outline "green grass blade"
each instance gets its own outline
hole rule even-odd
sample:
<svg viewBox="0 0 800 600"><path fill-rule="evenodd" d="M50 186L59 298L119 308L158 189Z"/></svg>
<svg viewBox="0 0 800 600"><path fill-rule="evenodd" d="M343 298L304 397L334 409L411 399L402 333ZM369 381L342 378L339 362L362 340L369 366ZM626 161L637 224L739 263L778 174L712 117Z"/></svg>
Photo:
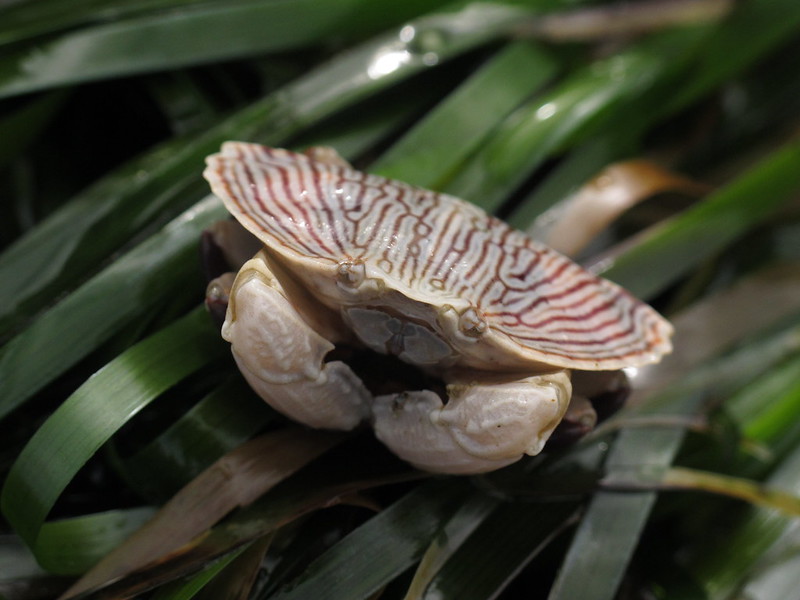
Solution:
<svg viewBox="0 0 800 600"><path fill-rule="evenodd" d="M612 260L597 265L595 270L626 287L635 295L646 298L654 295L698 265L700 261L711 256L774 213L778 208L794 198L800 188L800 142L793 142L764 160L737 179L711 195L704 201L646 235L633 249Z"/></svg>
<svg viewBox="0 0 800 600"><path fill-rule="evenodd" d="M42 426L24 448L9 472L0 499L5 516L19 534L36 552L40 530L48 513L67 484L92 455L123 425L164 391L194 371L223 355L227 351L217 332L203 309L197 309L160 332L134 346L107 365L80 387Z"/></svg>
<svg viewBox="0 0 800 600"><path fill-rule="evenodd" d="M94 0L39 0L35 2L10 2L0 7L0 43L5 44L56 32L70 28L76 28L88 23L110 21L149 11L179 9L188 5L200 3L205 0L112 0L101 2Z"/></svg>
<svg viewBox="0 0 800 600"><path fill-rule="evenodd" d="M800 354L786 360L776 368L752 381L726 403L725 410L739 425L744 438L767 447L776 454L780 455L787 451L787 444L791 447L800 435L800 423L795 425L800 414L800 385L797 380L800 369Z"/></svg>
<svg viewBox="0 0 800 600"><path fill-rule="evenodd" d="M189 600L197 596L219 575L237 559L247 548L243 547L234 551L215 562L202 571L190 577L186 580L173 583L159 589L153 596L154 600Z"/></svg>
<svg viewBox="0 0 800 600"><path fill-rule="evenodd" d="M311 512L346 502L348 498L364 490L378 486L401 483L420 478L420 474L404 471L398 474L396 462L388 469L383 465L363 461L363 447L354 454L350 451L330 453L277 487L271 492L226 520L203 536L197 538L176 552L167 560L156 560L142 569L77 597L106 598L133 597L160 585L200 571L214 561L226 555L235 549L272 533L278 529ZM432 517L436 521L443 513L438 513Z"/></svg>
<svg viewBox="0 0 800 600"><path fill-rule="evenodd" d="M145 498L166 499L221 456L249 439L269 422L277 418L277 414L261 399L256 396L237 373L184 414L162 434L130 458L119 460L121 470L128 484Z"/></svg>
<svg viewBox="0 0 800 600"><path fill-rule="evenodd" d="M404 600L415 600L422 598L428 585L435 576L474 530L497 508L498 502L483 494L471 494L463 500L461 504L447 520L423 556L412 580Z"/></svg>
<svg viewBox="0 0 800 600"><path fill-rule="evenodd" d="M287 589L271 597L275 600L294 600L312 598L355 600L369 597L417 561L437 531L441 521L452 509L455 502L464 492L464 484L450 480L429 483L418 488L374 517L346 537L313 563L298 581L292 583ZM371 549L367 554L365 548Z"/></svg>
<svg viewBox="0 0 800 600"><path fill-rule="evenodd" d="M116 581L152 564L167 562L196 540L203 538L213 526L240 507L249 505L295 473L342 442L344 435L291 427L287 427L260 435L236 448L221 458L183 488L157 511L154 517L122 544L106 556L69 589L70 594L77 594Z"/></svg>
<svg viewBox="0 0 800 600"><path fill-rule="evenodd" d="M147 507L110 511L73 518L56 520L44 523L37 539L36 557L38 562L51 573L66 575L77 575L86 571L142 525L152 516L154 509Z"/></svg>
<svg viewBox="0 0 800 600"><path fill-rule="evenodd" d="M372 22L364 17L365 8L376 3L363 0L296 0L292 2L253 1L204 4L184 10L153 13L67 32L53 40L6 52L0 60L0 98L94 80L162 70L267 53L274 53L316 44L332 37L363 34L406 19L419 10L435 8L435 4L416 1L404 3L381 2L382 10L368 9Z"/></svg>
<svg viewBox="0 0 800 600"><path fill-rule="evenodd" d="M474 158L446 187L447 192L474 201L489 211L496 210L507 196L538 166L550 155L580 141L640 95L674 72L698 44L703 30L686 30L648 40L605 59L600 60L574 73L545 94L540 95L511 115Z"/></svg>
<svg viewBox="0 0 800 600"><path fill-rule="evenodd" d="M737 4L729 17L720 23L706 41L696 64L681 84L671 89L665 103L654 109L661 114L673 113L685 107L727 80L734 78L736 74L754 65L769 52L797 35L797 30L800 25L800 7L792 0L754 0ZM746 38L747 44L741 43Z"/></svg>
<svg viewBox="0 0 800 600"><path fill-rule="evenodd" d="M0 379L3 383L3 395L0 399L0 418L5 417L27 399L105 342L121 327L135 318L145 318L148 312L156 310L176 298L191 305L202 299L203 285L199 272L198 239L203 229L227 214L217 198L209 198L168 225L164 230L119 259L53 308L0 350Z"/></svg>
<svg viewBox="0 0 800 600"><path fill-rule="evenodd" d="M613 600L657 496L656 492L648 491L623 493L600 491L595 493L577 530L549 596L549 600L565 600L579 597L588 600ZM615 442L606 464L607 478L613 478L616 471L629 472L633 463L647 470L661 471L670 466L685 435L685 430L681 428L653 430L642 428L623 430ZM682 397L675 407L677 415L691 415L698 407L702 396L696 393L691 394L678 390ZM603 585L587 586L586 581L602 581Z"/></svg>
<svg viewBox="0 0 800 600"><path fill-rule="evenodd" d="M476 530L445 565L429 586L424 600L442 599L477 600L497 598L518 574L568 526L573 524L578 506L574 501L548 503L513 502L499 506Z"/></svg>
<svg viewBox="0 0 800 600"><path fill-rule="evenodd" d="M785 536L784 549L797 543L796 533L790 527L792 520L783 513L774 509L751 508L735 528L727 527L724 545L715 537L699 548L700 553L692 568L693 573L704 589L709 600L721 600L729 598L743 584L746 577L756 575L758 566L762 564L762 558ZM796 495L800 495L800 447L796 447L766 481L767 485Z"/></svg>
<svg viewBox="0 0 800 600"><path fill-rule="evenodd" d="M556 65L541 49L526 42L517 42L506 47L462 84L459 89L426 115L424 119L398 141L372 166L371 171L387 177L402 179L410 183L431 189L441 189L443 178L450 174L478 147L489 132L507 115L555 73ZM520 73L527 73L527 77L516 77Z"/></svg>
<svg viewBox="0 0 800 600"><path fill-rule="evenodd" d="M53 297L72 287L95 265L106 258L149 222L163 214L166 204L172 203L176 213L203 194L193 172L190 178L195 181L195 188L178 179L177 168L185 178L187 171L196 169L202 158L194 154L192 143L185 146L175 143L150 154L145 159L132 163L96 184L58 210L0 255L0 280L3 284L0 294L0 327L9 328L52 301Z"/></svg>
<svg viewBox="0 0 800 600"><path fill-rule="evenodd" d="M593 599L614 598L616 590L627 569L629 560L637 546L657 495L655 491L600 491L595 494L579 527L552 591L551 600L577 597ZM629 409L626 414L672 416L688 419L699 409L704 389L712 389L723 395L726 389L734 389L766 372L765 380L778 374L782 383L791 387L781 396L791 404L797 393L797 383L785 376L796 371L797 358L785 357L796 351L786 333L782 331L759 344L748 344L735 353L718 359L693 372L684 372L684 379L665 392L641 406ZM605 485L626 487L633 470L656 488L670 466L685 433L684 427L651 429L638 427L623 429L614 444L606 465ZM773 418L783 416L783 434L797 433L792 420L787 422L785 406L771 414ZM590 590L579 585L590 578L606 582ZM763 404L775 401L782 405L777 395L759 394ZM743 400L740 414L753 410L752 401ZM624 411L614 418L623 423L627 417ZM597 539L603 539L601 547L591 542ZM775 393L777 385L770 388ZM754 437L756 443L763 441Z"/></svg>

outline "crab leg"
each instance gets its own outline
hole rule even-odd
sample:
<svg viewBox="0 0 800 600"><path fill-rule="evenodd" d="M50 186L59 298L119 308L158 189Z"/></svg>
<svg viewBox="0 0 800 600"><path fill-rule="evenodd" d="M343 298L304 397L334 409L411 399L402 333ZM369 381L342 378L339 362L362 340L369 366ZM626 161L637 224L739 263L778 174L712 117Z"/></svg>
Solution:
<svg viewBox="0 0 800 600"><path fill-rule="evenodd" d="M534 455L539 453L547 440L566 412L571 394L571 384L567 370L533 376L487 374L479 378L462 373L453 376L447 388L449 398L446 404L432 391L417 391L376 397L373 406L374 429L379 439L400 457L424 470L447 473L476 473L490 471L515 462L524 454Z"/></svg>
<svg viewBox="0 0 800 600"><path fill-rule="evenodd" d="M347 365L338 361L324 362L325 355L334 348L333 342L347 335L337 326L335 315L328 315L325 308L316 304L283 273L279 280L273 272L281 269L265 252L260 252L242 267L231 290L222 336L232 344L232 352L240 369L250 385L268 404L293 419L312 427L347 430L354 428L369 415L372 396Z"/></svg>

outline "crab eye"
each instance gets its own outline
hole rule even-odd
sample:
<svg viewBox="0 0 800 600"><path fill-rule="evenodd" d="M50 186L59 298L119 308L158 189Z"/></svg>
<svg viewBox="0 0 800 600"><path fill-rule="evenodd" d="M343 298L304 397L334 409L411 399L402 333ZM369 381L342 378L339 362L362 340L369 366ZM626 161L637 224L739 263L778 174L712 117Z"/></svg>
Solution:
<svg viewBox="0 0 800 600"><path fill-rule="evenodd" d="M338 264L337 277L339 282L349 287L357 287L366 279L366 273L364 263L359 261L344 261Z"/></svg>
<svg viewBox="0 0 800 600"><path fill-rule="evenodd" d="M486 322L474 307L470 307L461 314L459 318L459 329L466 335L472 337L479 337L487 330L487 324Z"/></svg>

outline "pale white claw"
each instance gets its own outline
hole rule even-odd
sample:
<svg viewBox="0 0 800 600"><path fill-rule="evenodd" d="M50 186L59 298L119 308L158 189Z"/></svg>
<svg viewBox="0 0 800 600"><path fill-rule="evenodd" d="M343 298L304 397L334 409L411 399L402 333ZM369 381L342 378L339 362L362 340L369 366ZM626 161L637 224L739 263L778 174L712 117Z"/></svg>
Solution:
<svg viewBox="0 0 800 600"><path fill-rule="evenodd" d="M222 329L222 336L232 344L234 358L251 387L272 407L297 421L316 428L348 430L356 426L369 415L371 395L360 380L347 365L338 361L324 363L324 357L335 346L311 328L296 310L296 304L289 301L281 285L272 275L265 263L257 257L245 264L234 283L225 323Z"/></svg>
<svg viewBox="0 0 800 600"><path fill-rule="evenodd" d="M461 474L487 472L515 462L525 454L534 455L539 453L566 411L571 393L569 374L565 371L514 379L498 375L481 381L460 381L447 386L449 401L445 404L431 390L376 397L373 407L374 428L379 439L400 457L418 467L429 471Z"/></svg>

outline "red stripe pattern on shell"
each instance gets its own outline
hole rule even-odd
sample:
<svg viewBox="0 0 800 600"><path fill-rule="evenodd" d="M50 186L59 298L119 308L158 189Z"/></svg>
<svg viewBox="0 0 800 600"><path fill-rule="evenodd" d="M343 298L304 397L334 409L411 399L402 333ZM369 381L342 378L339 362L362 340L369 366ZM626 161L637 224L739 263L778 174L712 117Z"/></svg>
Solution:
<svg viewBox="0 0 800 600"><path fill-rule="evenodd" d="M537 360L562 367L585 369L614 369L654 362L670 349L671 326L660 315L620 287L589 272L558 253L462 200L342 166L317 161L299 153L228 141L220 154L209 157L205 175L230 212L246 227L269 246L302 257L338 264L344 261L360 261L414 299L436 305L458 299L466 300L482 314L490 328L507 336Z"/></svg>

